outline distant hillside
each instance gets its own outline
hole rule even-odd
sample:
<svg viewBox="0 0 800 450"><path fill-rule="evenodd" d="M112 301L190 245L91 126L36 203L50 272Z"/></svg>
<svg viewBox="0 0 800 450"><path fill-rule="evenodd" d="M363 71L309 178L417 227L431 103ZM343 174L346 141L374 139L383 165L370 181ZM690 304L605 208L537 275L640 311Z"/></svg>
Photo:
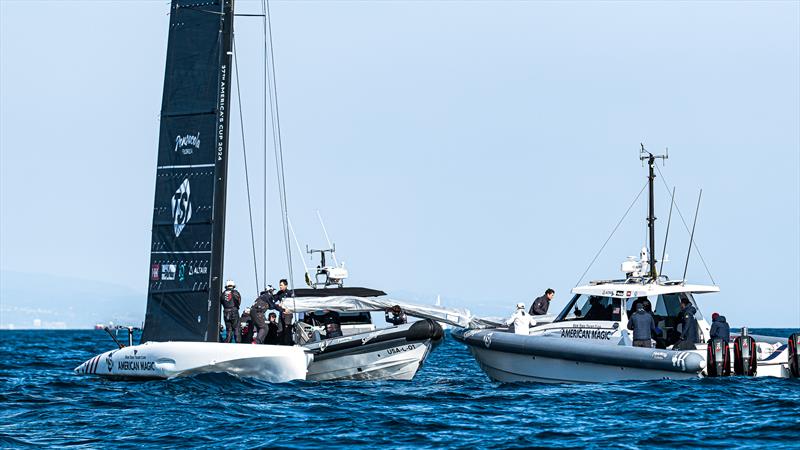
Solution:
<svg viewBox="0 0 800 450"><path fill-rule="evenodd" d="M77 279L51 275L2 271L0 275L0 329L55 328L91 328L97 323L109 323L139 325L143 322L146 304L146 291L138 292L130 288L103 281Z"/></svg>

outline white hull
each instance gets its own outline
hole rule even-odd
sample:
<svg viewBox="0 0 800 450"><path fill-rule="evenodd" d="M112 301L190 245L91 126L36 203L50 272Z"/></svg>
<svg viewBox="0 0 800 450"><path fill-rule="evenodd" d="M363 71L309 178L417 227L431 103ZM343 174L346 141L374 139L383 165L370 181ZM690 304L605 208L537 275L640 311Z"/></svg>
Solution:
<svg viewBox="0 0 800 450"><path fill-rule="evenodd" d="M307 379L317 381L346 380L399 380L410 381L415 375L431 350L431 340L421 341L422 342L405 343L379 349L332 356L326 359L313 361L309 366Z"/></svg>
<svg viewBox="0 0 800 450"><path fill-rule="evenodd" d="M700 378L698 373L685 373L591 363L528 355L501 352L493 350L488 350L470 346L469 348L481 368L492 380L505 383L531 382L552 383L579 383L610 382L630 380L642 380L683 379Z"/></svg>
<svg viewBox="0 0 800 450"><path fill-rule="evenodd" d="M199 342L147 342L147 343L118 349L100 354L78 366L74 371L78 374L90 374L113 378L136 379L166 379L203 373L227 373L239 376L256 378L272 382L285 382L293 380L302 380L306 378L307 368L313 357L301 347L232 344Z"/></svg>

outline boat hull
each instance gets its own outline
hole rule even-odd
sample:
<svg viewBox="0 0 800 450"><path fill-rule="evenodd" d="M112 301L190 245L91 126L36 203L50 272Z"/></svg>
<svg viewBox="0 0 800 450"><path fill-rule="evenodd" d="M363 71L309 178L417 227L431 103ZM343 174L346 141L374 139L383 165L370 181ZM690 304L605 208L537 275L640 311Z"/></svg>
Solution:
<svg viewBox="0 0 800 450"><path fill-rule="evenodd" d="M308 366L313 357L301 347L194 342L147 342L147 343L109 351L88 360L75 369L76 374L95 375L115 379L167 379L204 373L227 373L238 376L256 378L271 382L283 382L305 379Z"/></svg>
<svg viewBox="0 0 800 450"><path fill-rule="evenodd" d="M315 356L308 370L308 379L318 381L347 380L398 380L407 381L413 379L430 352L434 342L439 342L443 337L443 330L436 322L428 319L422 321L390 328L309 343L305 347Z"/></svg>
<svg viewBox="0 0 800 450"><path fill-rule="evenodd" d="M431 346L431 340L411 343L397 340L378 344L336 354L329 358L315 361L309 366L307 379L315 381L350 380L395 380L408 381L412 380L430 352Z"/></svg>
<svg viewBox="0 0 800 450"><path fill-rule="evenodd" d="M706 365L703 357L691 351L676 351L638 348L621 345L605 345L579 342L541 336L527 336L493 330L469 331L460 330L452 335L466 344L481 368L491 379L501 382L587 383L592 382L609 382L629 380L650 380L699 378Z"/></svg>

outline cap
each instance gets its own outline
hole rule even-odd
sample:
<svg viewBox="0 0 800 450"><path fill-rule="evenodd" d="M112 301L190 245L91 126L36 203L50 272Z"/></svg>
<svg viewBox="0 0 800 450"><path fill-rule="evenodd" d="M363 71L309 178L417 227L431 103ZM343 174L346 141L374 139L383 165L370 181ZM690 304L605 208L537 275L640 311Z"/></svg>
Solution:
<svg viewBox="0 0 800 450"><path fill-rule="evenodd" d="M517 309L524 309L525 307L524 303L517 303Z"/></svg>
<svg viewBox="0 0 800 450"><path fill-rule="evenodd" d="M227 280L225 286L226 287L235 287L235 284L233 280Z"/></svg>
<svg viewBox="0 0 800 450"><path fill-rule="evenodd" d="M715 312L712 315L712 321L715 320L719 317L719 313Z"/></svg>

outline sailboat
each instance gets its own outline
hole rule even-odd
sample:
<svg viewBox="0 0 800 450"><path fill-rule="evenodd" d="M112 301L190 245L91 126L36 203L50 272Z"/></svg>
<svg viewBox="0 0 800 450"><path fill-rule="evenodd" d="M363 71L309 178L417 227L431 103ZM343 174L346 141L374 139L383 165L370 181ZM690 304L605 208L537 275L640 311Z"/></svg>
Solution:
<svg viewBox="0 0 800 450"><path fill-rule="evenodd" d="M307 318L320 309L340 311L341 336L313 334L299 325L300 346L219 344L220 302L223 268L231 84L234 73L233 58L233 0L214 0L198 3L191 0L171 0L170 27L162 107L154 208L147 308L140 345L133 345L133 329L128 327L128 346L113 338L118 347L87 360L75 369L75 373L127 379L162 378L221 372L279 382L294 380L375 379L411 379L431 349L431 342L442 338L442 330L437 321L472 327L481 321L464 311L420 307L386 299L383 291L342 286L348 272L342 267L328 267L323 260L313 289L297 289L290 303L296 312L308 312ZM423 321L381 330L364 321L364 312L385 309L399 303ZM283 203L284 221L289 220Z"/></svg>
<svg viewBox="0 0 800 450"><path fill-rule="evenodd" d="M234 9L233 0L171 0L170 25L162 105L152 229L152 239L146 316L140 345L124 345L91 358L76 368L74 372L116 378L167 378L205 373L222 372L280 382L305 378L312 355L300 346L243 345L219 343L220 302L223 268L231 81L233 76L232 56Z"/></svg>

